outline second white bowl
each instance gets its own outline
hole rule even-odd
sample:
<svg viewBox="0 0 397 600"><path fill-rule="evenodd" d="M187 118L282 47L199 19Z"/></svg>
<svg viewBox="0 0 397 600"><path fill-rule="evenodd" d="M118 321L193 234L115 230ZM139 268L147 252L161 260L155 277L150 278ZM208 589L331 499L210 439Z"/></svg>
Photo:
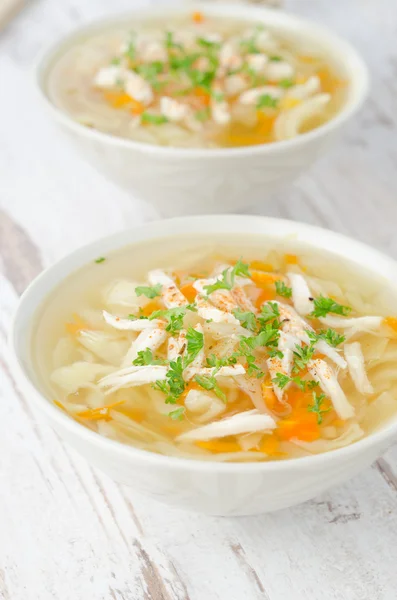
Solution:
<svg viewBox="0 0 397 600"><path fill-rule="evenodd" d="M59 42L46 53L37 70L37 83L50 115L73 141L83 156L100 172L135 196L154 205L162 216L173 216L187 214L228 212L256 205L279 186L293 181L326 151L345 123L360 107L367 93L368 75L365 64L351 45L317 24L306 21L284 12L238 4L214 5L208 4L205 8L206 14L255 22L262 22L283 32L299 36L315 45L337 65L349 83L346 101L341 111L327 123L290 141L241 148L211 149L179 149L151 145L120 138L90 129L76 122L50 102L47 91L48 77L57 58L77 41L112 25L119 25L127 20L157 17L187 12L186 6L180 5L172 8L137 10L116 19L108 19L79 29ZM189 10L202 9L202 3L189 5Z"/></svg>

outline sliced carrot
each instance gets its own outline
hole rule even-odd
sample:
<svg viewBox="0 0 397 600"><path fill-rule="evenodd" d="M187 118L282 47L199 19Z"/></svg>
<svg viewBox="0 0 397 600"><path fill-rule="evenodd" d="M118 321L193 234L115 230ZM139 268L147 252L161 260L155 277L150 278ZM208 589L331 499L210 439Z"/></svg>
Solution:
<svg viewBox="0 0 397 600"><path fill-rule="evenodd" d="M109 421L111 418L109 411L114 408L124 403L124 401L118 401L109 405L102 407L92 409L88 409L84 411L79 412L76 416L82 419L86 419L94 421L103 420Z"/></svg>
<svg viewBox="0 0 397 600"><path fill-rule="evenodd" d="M304 441L314 441L320 437L320 431L316 416L312 413L307 413L297 418L291 418L280 420L277 425L277 433L281 440L289 440L295 438Z"/></svg>
<svg viewBox="0 0 397 600"><path fill-rule="evenodd" d="M233 441L217 440L210 440L208 441L197 441L196 444L199 447L210 451L214 453L233 452L237 452L241 451L241 447L238 443Z"/></svg>
<svg viewBox="0 0 397 600"><path fill-rule="evenodd" d="M138 408L122 407L119 410L121 413L130 418L136 422L140 423L141 422L145 419L146 413L144 410Z"/></svg>
<svg viewBox="0 0 397 600"><path fill-rule="evenodd" d="M289 264L298 264L298 257L294 254L285 254L284 258L286 263Z"/></svg>
<svg viewBox="0 0 397 600"><path fill-rule="evenodd" d="M68 323L65 324L65 326L66 332L72 335L76 335L78 333L82 330L86 330L90 328L86 322L76 313L75 314L74 312L73 317L74 322Z"/></svg>
<svg viewBox="0 0 397 600"><path fill-rule="evenodd" d="M262 396L269 410L274 410L277 402L277 398L274 393L272 386L271 380L268 375L261 385Z"/></svg>
<svg viewBox="0 0 397 600"><path fill-rule="evenodd" d="M280 442L276 435L273 434L269 435L264 435L264 436L259 446L259 451L267 454L271 456L278 454L279 450L279 446Z"/></svg>
<svg viewBox="0 0 397 600"><path fill-rule="evenodd" d="M153 312L161 309L162 307L158 300L153 300L149 302L141 309L141 315L146 317L150 316Z"/></svg>
<svg viewBox="0 0 397 600"><path fill-rule="evenodd" d="M283 279L282 275L275 273L268 273L268 272L252 270L251 273L251 279L258 287L267 286L274 283L276 281Z"/></svg>
<svg viewBox="0 0 397 600"><path fill-rule="evenodd" d="M257 117L258 121L257 132L262 135L270 135L273 131L274 123L277 115L267 115L261 111L257 111Z"/></svg>
<svg viewBox="0 0 397 600"><path fill-rule="evenodd" d="M196 87L193 92L196 97L200 99L200 100L204 106L209 106L211 101L211 97L209 93L199 87Z"/></svg>
<svg viewBox="0 0 397 600"><path fill-rule="evenodd" d="M108 90L104 92L104 96L107 102L114 108L123 108L128 107L133 114L137 115L141 114L144 110L144 105L140 102L136 100L124 92L117 92Z"/></svg>
<svg viewBox="0 0 397 600"><path fill-rule="evenodd" d="M250 264L250 269L262 271L273 271L273 267L270 263L266 263L262 261L252 261Z"/></svg>
<svg viewBox="0 0 397 600"><path fill-rule="evenodd" d="M386 325L394 331L394 333L397 333L397 318L395 317L386 317L383 321L385 325Z"/></svg>
<svg viewBox="0 0 397 600"><path fill-rule="evenodd" d="M256 308L260 309L263 303L270 300L274 300L276 296L276 291L272 289L268 288L270 289L263 289L255 302L255 304Z"/></svg>
<svg viewBox="0 0 397 600"><path fill-rule="evenodd" d="M202 12L198 11L194 11L192 15L192 20L196 23L202 23L205 19L205 18Z"/></svg>
<svg viewBox="0 0 397 600"><path fill-rule="evenodd" d="M326 68L319 70L316 74L320 80L321 84L322 91L328 93L333 93L339 88L344 87L347 83L346 81L338 78L334 76L330 70Z"/></svg>
<svg viewBox="0 0 397 600"><path fill-rule="evenodd" d="M65 408L61 403L62 402L60 402L56 400L53 401L56 406L62 410L66 412L67 412Z"/></svg>
<svg viewBox="0 0 397 600"><path fill-rule="evenodd" d="M318 62L319 58L308 55L301 55L297 57L299 61L303 62L307 64L312 64Z"/></svg>
<svg viewBox="0 0 397 600"><path fill-rule="evenodd" d="M192 283L189 283L184 285L179 289L189 302L193 302L197 294L197 290L193 287Z"/></svg>
<svg viewBox="0 0 397 600"><path fill-rule="evenodd" d="M341 419L337 418L332 421L332 425L336 427L343 427L345 425L345 421Z"/></svg>

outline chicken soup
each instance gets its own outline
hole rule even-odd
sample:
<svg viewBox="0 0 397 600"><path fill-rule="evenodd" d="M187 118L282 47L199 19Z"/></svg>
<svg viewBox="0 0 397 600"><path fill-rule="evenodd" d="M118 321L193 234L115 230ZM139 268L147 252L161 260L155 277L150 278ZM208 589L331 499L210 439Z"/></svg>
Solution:
<svg viewBox="0 0 397 600"><path fill-rule="evenodd" d="M397 320L390 311L396 299L386 285L346 261L305 246L295 246L266 238L235 239L196 236L141 243L97 260L69 277L48 299L41 309L35 333L33 352L41 378L51 400L75 420L101 435L144 450L172 456L221 461L264 461L294 458L333 450L356 442L397 415Z"/></svg>
<svg viewBox="0 0 397 600"><path fill-rule="evenodd" d="M52 101L79 123L103 132L145 143L186 148L216 148L249 146L291 139L325 123L339 111L344 102L347 85L329 58L305 39L286 37L283 33L259 23L250 23L207 16L201 13L159 21L134 22L117 29L110 29L78 42L57 61L50 75L48 86Z"/></svg>

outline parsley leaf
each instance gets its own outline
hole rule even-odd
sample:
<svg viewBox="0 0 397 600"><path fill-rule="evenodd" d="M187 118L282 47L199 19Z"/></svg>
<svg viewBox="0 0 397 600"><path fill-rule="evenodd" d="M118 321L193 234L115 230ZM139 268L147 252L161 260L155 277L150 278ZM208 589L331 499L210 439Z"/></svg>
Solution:
<svg viewBox="0 0 397 600"><path fill-rule="evenodd" d="M205 286L203 287L206 291L207 295L209 295L213 292L220 289L225 289L230 290L234 287L235 279L238 276L250 278L249 265L238 260L235 265L231 268L225 269L222 273L220 278L213 284Z"/></svg>
<svg viewBox="0 0 397 600"><path fill-rule="evenodd" d="M279 310L277 303L269 301L262 305L260 317L259 315L258 320L263 327L268 323L273 322L275 326L279 325L277 320L280 315Z"/></svg>
<svg viewBox="0 0 397 600"><path fill-rule="evenodd" d="M276 372L276 377L272 379L272 383L276 385L281 389L283 389L290 383L291 379L289 376L279 372L277 374Z"/></svg>
<svg viewBox="0 0 397 600"><path fill-rule="evenodd" d="M167 382L162 381L155 384L155 388L160 390L168 394L165 400L166 403L171 403L175 404L177 400L184 391L186 386L183 376L184 365L183 362L182 357L178 357L176 361L172 361L169 366L169 370L166 375Z"/></svg>
<svg viewBox="0 0 397 600"><path fill-rule="evenodd" d="M166 364L166 361L162 359L155 359L152 352L151 348L146 348L145 350L139 351L136 359L131 363L137 366L158 365L162 365Z"/></svg>
<svg viewBox="0 0 397 600"><path fill-rule="evenodd" d="M169 31L166 32L165 46L169 49L176 48L181 50L184 47L180 44L175 42L174 40L174 36L173 32Z"/></svg>
<svg viewBox="0 0 397 600"><path fill-rule="evenodd" d="M312 359L315 349L313 344L306 346L301 347L296 343L295 349L293 353L294 357L294 365L293 370L294 372L305 369L309 361Z"/></svg>
<svg viewBox="0 0 397 600"><path fill-rule="evenodd" d="M278 279L275 283L276 290L278 295L287 298L291 298L292 294L292 288L285 285L285 283L279 280Z"/></svg>
<svg viewBox="0 0 397 600"><path fill-rule="evenodd" d="M152 299L161 295L162 288L162 284L158 284L151 287L149 286L139 286L135 288L135 292L137 296L141 296L143 295L150 299Z"/></svg>
<svg viewBox="0 0 397 600"><path fill-rule="evenodd" d="M273 62L281 62L283 60L281 56L277 55L274 55L269 57L269 60Z"/></svg>
<svg viewBox="0 0 397 600"><path fill-rule="evenodd" d="M240 322L243 327L251 331L256 331L257 327L256 321L256 317L254 313L248 311L246 312L238 308L233 310L233 314Z"/></svg>
<svg viewBox="0 0 397 600"><path fill-rule="evenodd" d="M224 402L228 401L227 400L225 393L221 390L215 377L215 373L211 375L197 375L193 378L199 386L208 391L212 391Z"/></svg>
<svg viewBox="0 0 397 600"><path fill-rule="evenodd" d="M222 45L218 42L214 42L201 37L198 37L196 41L198 45L204 48L213 50L215 49L219 49Z"/></svg>
<svg viewBox="0 0 397 600"><path fill-rule="evenodd" d="M294 84L293 80L289 79L285 79L278 82L278 84L279 86L284 88L286 89L292 87Z"/></svg>
<svg viewBox="0 0 397 600"><path fill-rule="evenodd" d="M193 327L189 327L186 334L187 346L185 362L185 366L191 364L201 351L204 347L204 334L194 329Z"/></svg>
<svg viewBox="0 0 397 600"><path fill-rule="evenodd" d="M149 317L149 321L158 318L164 318L169 322L165 329L172 335L176 333L183 328L183 323L184 317L186 313L186 307L176 307L174 308L154 311Z"/></svg>
<svg viewBox="0 0 397 600"><path fill-rule="evenodd" d="M323 414L324 414L330 411L332 407L329 407L325 409L321 407L323 403L326 398L325 394L321 394L317 395L318 394L313 390L313 404L308 406L307 410L316 414L317 416L317 422L320 426L323 421Z"/></svg>
<svg viewBox="0 0 397 600"><path fill-rule="evenodd" d="M118 65L122 62L121 61L120 57L115 57L111 59L110 64L113 65Z"/></svg>
<svg viewBox="0 0 397 600"><path fill-rule="evenodd" d="M234 354L228 357L220 358L215 355L216 354L211 354L206 360L208 367L210 367L215 368L218 372L221 367L234 365L237 361L237 357Z"/></svg>
<svg viewBox="0 0 397 600"><path fill-rule="evenodd" d="M247 364L247 372L249 376L254 376L258 378L258 379L264 376L264 372L259 368L255 361L255 356L253 355L248 355L246 356Z"/></svg>
<svg viewBox="0 0 397 600"><path fill-rule="evenodd" d="M268 94L264 94L259 97L256 106L257 109L268 108L276 108L278 104L278 99Z"/></svg>
<svg viewBox="0 0 397 600"><path fill-rule="evenodd" d="M152 114L154 113L143 112L141 116L142 123L146 123L151 124L160 125L168 122L168 118L163 115Z"/></svg>
<svg viewBox="0 0 397 600"><path fill-rule="evenodd" d="M106 260L105 257L100 257L96 259L95 262L95 263L99 264L105 261Z"/></svg>
<svg viewBox="0 0 397 600"><path fill-rule="evenodd" d="M317 334L317 338L325 340L328 344L334 347L336 347L341 344L346 340L346 336L338 334L335 330L329 328L326 330L322 330Z"/></svg>
<svg viewBox="0 0 397 600"><path fill-rule="evenodd" d="M169 417L174 420L182 420L184 415L185 409L186 408L182 406L177 409L174 410L169 413L168 414Z"/></svg>
<svg viewBox="0 0 397 600"><path fill-rule="evenodd" d="M198 111L195 113L195 117L198 121L202 122L207 121L210 117L210 109L207 107L203 109Z"/></svg>
<svg viewBox="0 0 397 600"><path fill-rule="evenodd" d="M130 40L126 49L124 53L131 61L134 61L136 57L136 51L135 44L135 40Z"/></svg>
<svg viewBox="0 0 397 600"><path fill-rule="evenodd" d="M339 304L332 299L320 295L320 298L315 298L313 302L314 306L314 310L310 313L309 317L316 317L314 318L325 317L329 313L338 314L343 316L347 316L352 310L350 307Z"/></svg>

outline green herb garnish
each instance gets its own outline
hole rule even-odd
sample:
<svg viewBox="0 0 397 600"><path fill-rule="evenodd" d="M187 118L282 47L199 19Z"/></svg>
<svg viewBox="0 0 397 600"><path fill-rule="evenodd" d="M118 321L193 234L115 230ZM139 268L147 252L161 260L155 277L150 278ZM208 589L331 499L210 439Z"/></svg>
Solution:
<svg viewBox="0 0 397 600"><path fill-rule="evenodd" d="M149 320L151 320L159 318L163 318L167 320L168 324L165 329L172 335L180 331L183 327L183 323L184 317L186 313L186 307L176 307L174 308L154 311L149 317Z"/></svg>
<svg viewBox="0 0 397 600"><path fill-rule="evenodd" d="M168 414L169 418L170 416L172 420L182 420L184 415L185 409L186 408L182 406L177 409L174 410L169 413Z"/></svg>
<svg viewBox="0 0 397 600"><path fill-rule="evenodd" d="M145 123L159 125L163 124L168 122L168 118L163 115L159 115L151 113L146 112L142 112L141 119L143 123Z"/></svg>
<svg viewBox="0 0 397 600"><path fill-rule="evenodd" d="M158 381L154 384L153 388L161 391L167 395L165 402L168 403L175 404L185 389L186 384L183 378L183 374L184 366L182 357L178 357L177 359L169 364L169 369L166 375L167 381Z"/></svg>
<svg viewBox="0 0 397 600"><path fill-rule="evenodd" d="M279 81L278 84L280 87L287 89L295 85L293 80L289 79L286 79Z"/></svg>
<svg viewBox="0 0 397 600"><path fill-rule="evenodd" d="M292 288L285 285L285 283L279 280L275 281L275 285L276 289L278 295L287 298L291 298L292 294Z"/></svg>
<svg viewBox="0 0 397 600"><path fill-rule="evenodd" d="M201 332L196 330L192 327L188 327L186 335L187 345L185 362L185 366L191 364L201 351L204 347L204 336Z"/></svg>
<svg viewBox="0 0 397 600"><path fill-rule="evenodd" d="M336 347L341 344L346 340L346 336L338 334L335 330L329 328L326 330L321 330L317 333L309 331L307 333L311 341L316 342L319 340L323 340L331 346Z"/></svg>
<svg viewBox="0 0 397 600"><path fill-rule="evenodd" d="M274 55L269 57L269 60L273 62L279 62L283 60L284 59L280 56L278 55Z"/></svg>
<svg viewBox="0 0 397 600"><path fill-rule="evenodd" d="M196 41L198 45L206 49L215 50L219 49L222 45L218 42L213 42L201 37L196 39Z"/></svg>
<svg viewBox="0 0 397 600"><path fill-rule="evenodd" d="M210 117L210 109L207 107L203 109L196 112L195 114L195 118L201 122L207 121Z"/></svg>
<svg viewBox="0 0 397 600"><path fill-rule="evenodd" d="M152 299L161 295L162 287L161 283L153 286L139 286L135 288L135 292L137 296L141 296L143 295L150 299Z"/></svg>
<svg viewBox="0 0 397 600"><path fill-rule="evenodd" d="M278 104L278 99L268 94L265 94L260 96L258 100L256 105L257 109L268 108L276 108Z"/></svg>
<svg viewBox="0 0 397 600"><path fill-rule="evenodd" d="M208 296L209 295L216 290L225 289L230 290L234 287L235 279L238 276L250 278L251 276L249 272L249 265L244 263L239 259L234 266L234 267L226 269L222 272L221 276L215 283L210 285L204 286L204 288Z"/></svg>
<svg viewBox="0 0 397 600"><path fill-rule="evenodd" d="M96 259L95 262L95 263L99 264L105 261L107 259L104 257L100 257Z"/></svg>
<svg viewBox="0 0 397 600"><path fill-rule="evenodd" d="M312 358L315 351L315 348L313 344L306 346L301 347L297 344L293 353L294 357L294 364L293 371L296 372L305 369L308 363Z"/></svg>
<svg viewBox="0 0 397 600"><path fill-rule="evenodd" d="M317 422L320 426L323 421L323 414L328 412L333 408L331 407L326 409L322 408L322 404L326 398L325 394L318 394L313 390L313 404L308 406L307 410L316 414L317 418Z"/></svg>
<svg viewBox="0 0 397 600"><path fill-rule="evenodd" d="M321 317L325 317L329 313L338 314L343 316L347 316L352 310L350 307L342 305L336 302L332 298L328 298L321 295L320 297L313 300L314 308L312 312L309 316L317 318Z"/></svg>
<svg viewBox="0 0 397 600"><path fill-rule="evenodd" d="M193 378L198 384L199 386L208 391L212 391L224 402L228 401L227 400L225 393L221 390L215 377L215 373L211 375L197 375Z"/></svg>
<svg viewBox="0 0 397 600"><path fill-rule="evenodd" d="M138 352L137 358L131 363L136 366L160 365L166 365L166 360L159 358L154 358L151 348L146 349Z"/></svg>
<svg viewBox="0 0 397 600"><path fill-rule="evenodd" d="M244 311L238 308L232 311L234 316L238 319L243 327L251 331L256 331L257 327L256 321L256 317L254 313L248 311Z"/></svg>

